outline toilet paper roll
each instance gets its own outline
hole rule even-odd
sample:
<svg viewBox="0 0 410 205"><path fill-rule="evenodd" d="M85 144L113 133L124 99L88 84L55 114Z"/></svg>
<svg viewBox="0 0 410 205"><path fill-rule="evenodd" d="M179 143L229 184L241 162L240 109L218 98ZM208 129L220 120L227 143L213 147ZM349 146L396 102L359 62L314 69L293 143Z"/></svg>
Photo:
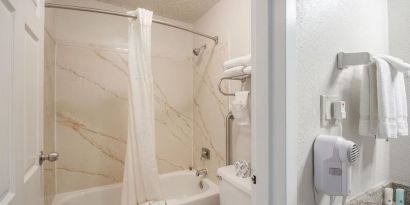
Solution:
<svg viewBox="0 0 410 205"><path fill-rule="evenodd" d="M235 166L236 176L243 178L246 178L251 176L251 165L249 161L243 160L239 160L234 163Z"/></svg>

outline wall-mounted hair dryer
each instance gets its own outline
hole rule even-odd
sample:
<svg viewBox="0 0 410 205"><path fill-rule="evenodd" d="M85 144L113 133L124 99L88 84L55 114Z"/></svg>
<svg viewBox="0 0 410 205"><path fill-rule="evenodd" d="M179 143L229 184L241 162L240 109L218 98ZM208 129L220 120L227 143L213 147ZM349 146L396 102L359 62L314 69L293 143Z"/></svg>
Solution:
<svg viewBox="0 0 410 205"><path fill-rule="evenodd" d="M338 136L321 135L316 138L314 145L314 176L315 186L318 191L333 196L346 196L350 194L351 164L357 160L359 156L359 151L358 147L354 142L346 140L342 137Z"/></svg>

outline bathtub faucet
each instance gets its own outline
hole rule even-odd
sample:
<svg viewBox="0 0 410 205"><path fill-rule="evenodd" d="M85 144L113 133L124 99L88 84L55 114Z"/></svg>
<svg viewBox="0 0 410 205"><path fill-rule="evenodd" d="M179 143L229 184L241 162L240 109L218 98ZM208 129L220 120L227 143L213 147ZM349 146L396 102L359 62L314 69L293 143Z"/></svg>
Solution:
<svg viewBox="0 0 410 205"><path fill-rule="evenodd" d="M196 172L196 176L203 176L203 177L207 176L208 172L207 173L207 169L200 169L202 170L197 170Z"/></svg>

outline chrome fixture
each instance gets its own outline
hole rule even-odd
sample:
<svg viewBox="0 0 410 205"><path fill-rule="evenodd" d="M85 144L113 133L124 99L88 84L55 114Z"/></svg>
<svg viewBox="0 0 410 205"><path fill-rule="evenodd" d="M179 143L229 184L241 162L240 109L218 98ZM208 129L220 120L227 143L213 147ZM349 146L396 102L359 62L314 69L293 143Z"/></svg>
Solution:
<svg viewBox="0 0 410 205"><path fill-rule="evenodd" d="M40 153L39 160L39 164L42 165L45 160L50 161L48 162L53 162L57 161L59 157L59 153L55 152L53 152L49 154L44 154L44 153L42 150Z"/></svg>
<svg viewBox="0 0 410 205"><path fill-rule="evenodd" d="M201 178L199 178L199 182L198 185L200 189L203 189L204 187L203 181L202 179L206 177L208 174L208 173L207 169L200 169L202 170L197 170L196 172L196 176Z"/></svg>
<svg viewBox="0 0 410 205"><path fill-rule="evenodd" d="M345 69L352 66L363 65L365 65L371 63L371 54L367 52L349 53L347 53L341 52L337 54L337 65L339 69Z"/></svg>
<svg viewBox="0 0 410 205"><path fill-rule="evenodd" d="M208 148L202 147L201 152L201 158L199 159L204 160L210 160L210 150Z"/></svg>
<svg viewBox="0 0 410 205"><path fill-rule="evenodd" d="M227 115L225 121L226 119L226 166L231 165L232 161L232 155L231 157L232 149L232 123L234 119L232 112L229 112Z"/></svg>
<svg viewBox="0 0 410 205"><path fill-rule="evenodd" d="M200 169L202 170L197 170L196 172L196 176L200 176L205 177L209 174L208 173L207 169Z"/></svg>
<svg viewBox="0 0 410 205"><path fill-rule="evenodd" d="M86 7L82 7L69 5L56 4L52 3L46 3L45 6L47 8L53 8L71 10L81 11L88 12L96 13L105 14L123 17L132 18L137 18L136 16L128 14L121 12L112 11L99 9ZM172 24L164 21L153 19L152 22L163 25L171 27L182 30L213 40L217 45L219 40L218 36L211 36L188 28L175 25Z"/></svg>
<svg viewBox="0 0 410 205"><path fill-rule="evenodd" d="M198 56L201 52L202 51L206 49L207 48L206 44L202 45L201 47L193 49L193 54L196 56Z"/></svg>
<svg viewBox="0 0 410 205"><path fill-rule="evenodd" d="M236 76L230 77L225 77L221 78L218 85L218 90L219 88L220 93L226 96L235 96L235 94L234 93L230 93L223 91L221 85L224 80L237 80L243 82L241 83L245 82L246 79L251 78L251 75L249 74L245 74L243 75Z"/></svg>

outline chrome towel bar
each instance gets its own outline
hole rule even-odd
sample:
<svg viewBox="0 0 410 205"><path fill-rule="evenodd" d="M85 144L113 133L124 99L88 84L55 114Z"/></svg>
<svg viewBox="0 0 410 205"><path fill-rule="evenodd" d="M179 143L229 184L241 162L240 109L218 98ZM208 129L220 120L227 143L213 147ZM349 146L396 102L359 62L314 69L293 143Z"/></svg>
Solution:
<svg viewBox="0 0 410 205"><path fill-rule="evenodd" d="M220 93L226 96L235 96L235 94L234 93L230 93L223 91L222 86L222 82L225 80L237 80L243 82L247 79L252 77L251 76L250 74L245 74L243 75L229 77L225 77L221 78L218 85L218 90L219 88Z"/></svg>
<svg viewBox="0 0 410 205"><path fill-rule="evenodd" d="M345 69L351 66L355 66L362 65L370 64L372 62L371 59L371 54L367 52L349 53L347 53L341 52L337 54L337 65L339 69Z"/></svg>

